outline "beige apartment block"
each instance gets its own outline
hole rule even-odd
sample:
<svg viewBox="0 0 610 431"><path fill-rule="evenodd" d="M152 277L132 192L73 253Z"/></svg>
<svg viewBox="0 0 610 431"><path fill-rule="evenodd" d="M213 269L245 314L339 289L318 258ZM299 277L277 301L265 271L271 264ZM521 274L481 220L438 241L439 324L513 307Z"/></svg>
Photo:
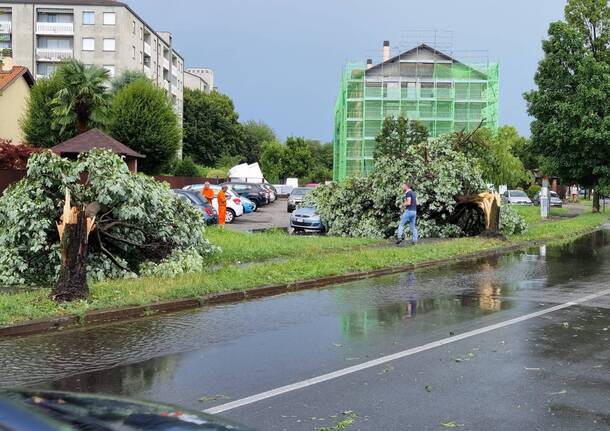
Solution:
<svg viewBox="0 0 610 431"><path fill-rule="evenodd" d="M173 39L171 33L155 31L126 4L113 0L0 0L0 54L12 52L14 63L28 67L37 80L48 76L66 59L74 58L88 64L106 68L113 77L125 71L141 71L166 92L172 101L176 112L182 122L183 107L184 59L173 48Z"/></svg>
<svg viewBox="0 0 610 431"><path fill-rule="evenodd" d="M214 84L214 74L212 70L207 68L185 68L184 83L185 87L193 90L197 90L209 93L215 89Z"/></svg>

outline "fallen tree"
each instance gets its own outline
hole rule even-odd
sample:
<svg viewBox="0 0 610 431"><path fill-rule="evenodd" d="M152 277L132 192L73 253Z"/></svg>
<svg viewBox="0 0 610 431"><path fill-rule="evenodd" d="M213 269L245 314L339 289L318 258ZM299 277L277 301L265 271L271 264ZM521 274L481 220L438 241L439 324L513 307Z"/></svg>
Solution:
<svg viewBox="0 0 610 431"><path fill-rule="evenodd" d="M70 300L86 297L86 280L146 275L169 275L201 269L202 257L214 249L204 238L204 223L200 212L191 205L177 198L166 185L144 175L133 175L120 157L104 150L93 150L73 162L48 152L32 156L28 164L28 176L8 189L0 199L0 284L57 284L53 295L58 300ZM77 292L73 287L76 283L82 290Z"/></svg>

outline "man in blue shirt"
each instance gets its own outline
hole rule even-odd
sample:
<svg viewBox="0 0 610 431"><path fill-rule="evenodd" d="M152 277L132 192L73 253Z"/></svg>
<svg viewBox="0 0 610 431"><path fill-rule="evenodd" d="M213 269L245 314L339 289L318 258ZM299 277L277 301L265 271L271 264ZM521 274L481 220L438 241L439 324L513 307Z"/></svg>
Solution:
<svg viewBox="0 0 610 431"><path fill-rule="evenodd" d="M404 212L401 217L399 227L398 227L396 244L402 243L404 235L404 228L407 223L410 223L410 227L412 236L412 243L416 244L418 240L417 227L416 229L417 206L417 201L416 194L408 183L403 183L403 190L405 193L402 205Z"/></svg>

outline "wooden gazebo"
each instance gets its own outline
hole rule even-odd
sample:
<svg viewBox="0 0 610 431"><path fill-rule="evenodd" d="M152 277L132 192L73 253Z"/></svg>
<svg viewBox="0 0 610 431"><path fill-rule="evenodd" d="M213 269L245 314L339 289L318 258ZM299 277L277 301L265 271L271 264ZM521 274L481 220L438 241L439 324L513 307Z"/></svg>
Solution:
<svg viewBox="0 0 610 431"><path fill-rule="evenodd" d="M137 159L146 157L135 151L98 129L92 129L53 147L50 149L55 153L63 157L74 158L79 154L97 148L109 150L118 155L124 156L126 162L131 172L137 172Z"/></svg>

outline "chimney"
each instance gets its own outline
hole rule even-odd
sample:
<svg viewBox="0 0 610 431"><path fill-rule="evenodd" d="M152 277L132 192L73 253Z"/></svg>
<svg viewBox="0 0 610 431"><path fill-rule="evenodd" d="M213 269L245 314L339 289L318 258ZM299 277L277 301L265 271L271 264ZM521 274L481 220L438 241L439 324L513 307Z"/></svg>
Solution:
<svg viewBox="0 0 610 431"><path fill-rule="evenodd" d="M2 71L5 72L10 72L13 68L13 60L11 56L6 56L2 57Z"/></svg>
<svg viewBox="0 0 610 431"><path fill-rule="evenodd" d="M383 44L383 60L384 62L390 59L390 42L386 40Z"/></svg>
<svg viewBox="0 0 610 431"><path fill-rule="evenodd" d="M368 69L372 68L373 64L372 59L367 59L366 65L366 69Z"/></svg>

